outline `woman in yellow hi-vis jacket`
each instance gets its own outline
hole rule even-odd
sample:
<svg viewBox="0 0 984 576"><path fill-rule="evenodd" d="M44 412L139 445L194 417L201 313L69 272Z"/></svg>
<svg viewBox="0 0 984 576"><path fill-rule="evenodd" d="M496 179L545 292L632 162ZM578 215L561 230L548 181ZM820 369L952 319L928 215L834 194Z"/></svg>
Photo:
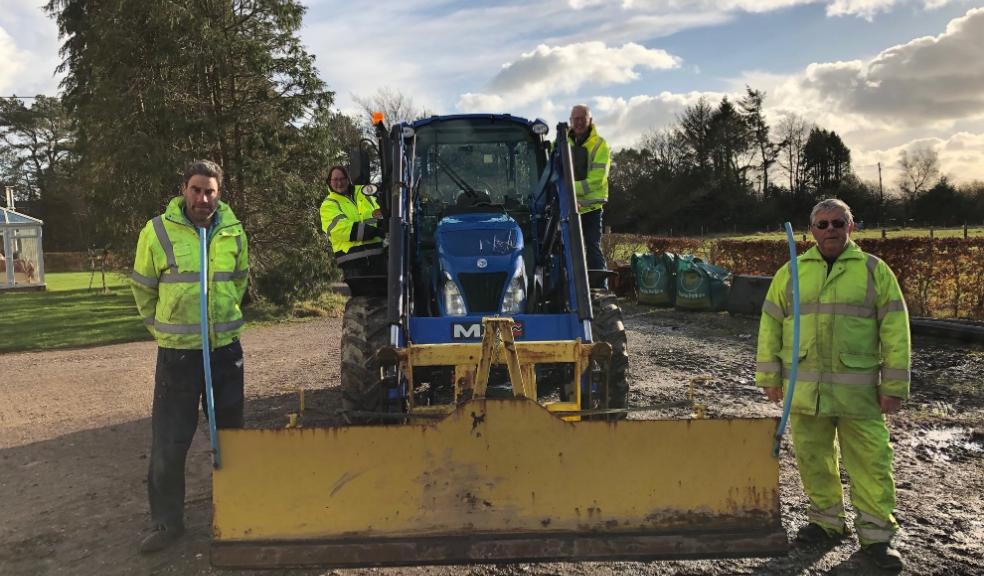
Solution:
<svg viewBox="0 0 984 576"><path fill-rule="evenodd" d="M354 295L359 295L364 292L381 291L385 293L386 283L378 281L386 274L382 237L383 233L380 207L375 197L364 194L364 186L352 184L347 170L341 166L333 166L329 171L329 192L320 207L321 230L326 233L334 257Z"/></svg>
<svg viewBox="0 0 984 576"><path fill-rule="evenodd" d="M788 263L776 273L763 306L758 343L756 380L771 401L781 401L794 353L799 356L798 374L790 412L790 421L796 457L804 489L810 501L809 523L798 532L797 540L806 543L834 542L844 535L846 527L839 464L839 451L851 483L851 501L857 513L855 525L862 547L881 568L902 568L902 557L890 544L898 526L893 516L896 500L892 464L893 452L883 414L895 413L909 393L911 346L907 309L896 277L884 261L862 251L849 237L855 226L850 208L841 200L829 199L816 204L811 214L811 230L817 245L798 257L801 327L799 351L792 350L792 285Z"/></svg>

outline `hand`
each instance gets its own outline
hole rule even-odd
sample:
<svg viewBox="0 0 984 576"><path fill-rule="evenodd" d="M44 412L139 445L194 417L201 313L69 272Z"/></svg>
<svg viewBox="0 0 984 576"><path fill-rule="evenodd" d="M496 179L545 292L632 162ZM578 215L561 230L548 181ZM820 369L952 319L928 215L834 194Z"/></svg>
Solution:
<svg viewBox="0 0 984 576"><path fill-rule="evenodd" d="M880 409L883 414L894 414L901 408L902 399L897 397L882 395L880 393L879 397Z"/></svg>
<svg viewBox="0 0 984 576"><path fill-rule="evenodd" d="M763 389L769 401L779 403L782 399L782 387L767 387Z"/></svg>

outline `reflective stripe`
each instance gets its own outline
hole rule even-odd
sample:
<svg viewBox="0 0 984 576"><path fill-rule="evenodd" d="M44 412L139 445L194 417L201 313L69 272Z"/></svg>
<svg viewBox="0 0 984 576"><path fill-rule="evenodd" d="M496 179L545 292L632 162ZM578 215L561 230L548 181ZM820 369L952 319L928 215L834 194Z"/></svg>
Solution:
<svg viewBox="0 0 984 576"><path fill-rule="evenodd" d="M880 528L892 528L892 523L886 519L882 519L862 510L857 510L859 520L873 525Z"/></svg>
<svg viewBox="0 0 984 576"><path fill-rule="evenodd" d="M769 374L780 374L782 371L782 365L779 361L773 362L764 362L760 361L756 363L756 371Z"/></svg>
<svg viewBox="0 0 984 576"><path fill-rule="evenodd" d="M820 510L811 505L808 511L808 519L821 524L826 523L827 525L837 527L843 529L845 525L843 505L835 505L823 510Z"/></svg>
<svg viewBox="0 0 984 576"><path fill-rule="evenodd" d="M579 186L581 189L580 193L585 196L589 194L590 193L590 189L587 180L582 180L579 182Z"/></svg>
<svg viewBox="0 0 984 576"><path fill-rule="evenodd" d="M140 274L136 272L131 273L131 278L133 281L150 288L156 288L158 285L158 279L145 276Z"/></svg>
<svg viewBox="0 0 984 576"><path fill-rule="evenodd" d="M360 258L382 254L384 250L382 247L366 250L346 254L335 256L336 263L340 264L346 262Z"/></svg>
<svg viewBox="0 0 984 576"><path fill-rule="evenodd" d="M339 214L327 225L326 233L330 234L334 228L339 222L345 218L345 214Z"/></svg>
<svg viewBox="0 0 984 576"><path fill-rule="evenodd" d="M151 315L146 317L143 319L143 324L149 326L150 326L154 325L155 321L155 315Z"/></svg>
<svg viewBox="0 0 984 576"><path fill-rule="evenodd" d="M860 539L867 543L889 542L895 534L895 529L871 528L858 525L856 528L859 538Z"/></svg>
<svg viewBox="0 0 984 576"><path fill-rule="evenodd" d="M785 316L781 307L769 300L764 300L762 307L762 312L777 320L781 322Z"/></svg>
<svg viewBox="0 0 984 576"><path fill-rule="evenodd" d="M875 307L876 301L876 290L874 274L877 264L878 266L879 259L871 254L867 254L866 266L868 273L868 281L865 302L865 307Z"/></svg>
<svg viewBox="0 0 984 576"><path fill-rule="evenodd" d="M359 221L357 229L356 238L353 240L360 241L364 240L365 234L365 221Z"/></svg>
<svg viewBox="0 0 984 576"><path fill-rule="evenodd" d="M244 325L245 321L242 319L223 323L217 323L213 325L213 329L217 332L223 332L233 330L239 328Z"/></svg>
<svg viewBox="0 0 984 576"><path fill-rule="evenodd" d="M906 307L904 301L900 300L893 300L878 308L877 315L878 320L881 321L889 312L906 312Z"/></svg>
<svg viewBox="0 0 984 576"><path fill-rule="evenodd" d="M161 276L160 283L197 283L199 280L199 273L166 273Z"/></svg>
<svg viewBox="0 0 984 576"><path fill-rule="evenodd" d="M171 324L155 321L154 323L155 329L163 333L172 334L198 334L200 330L200 324ZM232 322L219 323L213 324L213 329L217 332L221 332L233 330L240 327L244 324L244 320L240 319Z"/></svg>
<svg viewBox="0 0 984 576"><path fill-rule="evenodd" d="M154 326L157 331L168 334L195 334L199 332L200 328L199 324L169 324L158 321L155 321Z"/></svg>
<svg viewBox="0 0 984 576"><path fill-rule="evenodd" d="M237 245L237 249L235 254L234 259L236 263L235 268L238 268L239 258L242 252L243 247L242 240L242 235L236 235L235 237Z"/></svg>
<svg viewBox="0 0 984 576"><path fill-rule="evenodd" d="M821 372L799 369L797 381L823 382L835 384L856 385L877 385L879 381L879 372L867 373L843 373ZM788 377L788 368L784 366L784 377Z"/></svg>
<svg viewBox="0 0 984 576"><path fill-rule="evenodd" d="M595 162L590 165L590 170L603 169L607 167L607 163L599 163Z"/></svg>
<svg viewBox="0 0 984 576"><path fill-rule="evenodd" d="M167 268L171 270L177 269L177 266L173 246L167 234L163 221L162 216L157 216L151 220L159 243L165 253L167 261Z"/></svg>
<svg viewBox="0 0 984 576"><path fill-rule="evenodd" d="M793 312L793 289L792 278L790 274L790 277L787 281L785 288L785 304L783 310L784 316L791 317ZM801 303L800 311L802 315L802 301Z"/></svg>
<svg viewBox="0 0 984 576"><path fill-rule="evenodd" d="M212 281L230 281L246 277L248 272L245 270L240 271L232 272L218 272L213 274Z"/></svg>
<svg viewBox="0 0 984 576"><path fill-rule="evenodd" d="M881 370L881 378L887 380L902 380L906 382L911 381L911 373L909 369L883 368Z"/></svg>
<svg viewBox="0 0 984 576"><path fill-rule="evenodd" d="M868 307L848 304L836 303L815 303L809 303L801 304L800 309L801 315L806 314L825 314L871 318L876 315L876 310Z"/></svg>
<svg viewBox="0 0 984 576"><path fill-rule="evenodd" d="M599 137L597 141L592 149L590 153L590 163L594 165L594 159L596 155L602 144L603 140Z"/></svg>
<svg viewBox="0 0 984 576"><path fill-rule="evenodd" d="M602 205L607 202L603 199L598 198L596 199L592 199L579 202L580 207L584 207L596 205Z"/></svg>

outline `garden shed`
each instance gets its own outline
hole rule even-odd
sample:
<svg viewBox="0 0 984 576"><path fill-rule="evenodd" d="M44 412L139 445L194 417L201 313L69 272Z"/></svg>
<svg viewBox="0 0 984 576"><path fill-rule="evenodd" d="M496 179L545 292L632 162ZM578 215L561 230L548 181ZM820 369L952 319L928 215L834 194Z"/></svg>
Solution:
<svg viewBox="0 0 984 576"><path fill-rule="evenodd" d="M0 290L21 289L45 289L42 241L43 221L7 208L0 207Z"/></svg>

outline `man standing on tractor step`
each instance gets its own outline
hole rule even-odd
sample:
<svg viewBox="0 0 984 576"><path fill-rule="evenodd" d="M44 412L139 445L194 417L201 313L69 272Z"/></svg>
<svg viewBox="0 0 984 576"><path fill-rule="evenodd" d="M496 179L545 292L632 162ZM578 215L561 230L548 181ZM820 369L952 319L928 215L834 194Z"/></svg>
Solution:
<svg viewBox="0 0 984 576"><path fill-rule="evenodd" d="M185 460L198 423L198 404L206 405L200 312L200 233L207 234L209 339L216 428L241 428L244 420L244 381L243 352L238 338L244 323L240 306L247 285L248 254L245 230L228 205L220 201L223 172L217 164L208 160L194 162L183 172L182 195L172 199L163 213L148 222L139 236L132 276L132 288L139 313L158 344L152 422L152 445L148 476L148 492L153 529L140 544L140 553L154 553L169 546L184 533Z"/></svg>
<svg viewBox="0 0 984 576"><path fill-rule="evenodd" d="M838 461L839 451L851 483L851 500L856 512L855 527L863 550L882 568L900 570L903 565L902 556L890 543L899 526L893 516L896 496L892 467L893 454L884 415L895 413L909 395L911 348L907 309L896 276L885 262L861 250L849 237L855 225L850 207L838 199L826 199L814 206L809 221L816 245L798 258L801 326L799 351L792 350L793 301L789 263L783 266L774 277L763 306L758 343L756 381L771 402L780 402L787 386L793 353L798 354L799 366L789 421L802 484L809 499L808 524L798 531L796 541L809 544L832 544L844 537L846 529L842 489Z"/></svg>
<svg viewBox="0 0 984 576"><path fill-rule="evenodd" d="M576 168L579 163L586 165L586 172L579 174L582 170L575 169L575 187L584 240L587 269L607 269L606 262L601 245L604 206L608 199L608 179L611 162L610 150L606 141L598 135L588 107L580 104L573 107L570 114L571 129L569 135ZM600 283L602 287L607 287L607 278ZM582 160L586 156L586 163Z"/></svg>

